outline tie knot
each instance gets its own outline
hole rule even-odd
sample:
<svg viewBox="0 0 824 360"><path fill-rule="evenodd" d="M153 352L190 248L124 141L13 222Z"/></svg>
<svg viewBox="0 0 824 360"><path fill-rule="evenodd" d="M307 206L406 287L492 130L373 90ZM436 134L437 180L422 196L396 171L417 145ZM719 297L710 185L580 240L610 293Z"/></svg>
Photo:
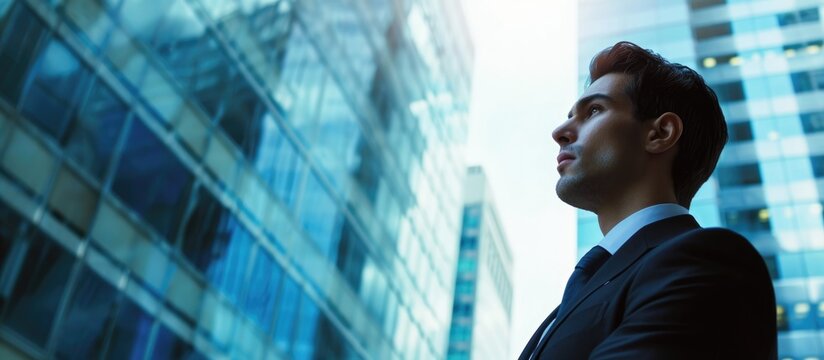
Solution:
<svg viewBox="0 0 824 360"><path fill-rule="evenodd" d="M595 246L589 251L581 258L576 266L576 268L588 274L594 274L608 259L611 255L607 250L600 246Z"/></svg>

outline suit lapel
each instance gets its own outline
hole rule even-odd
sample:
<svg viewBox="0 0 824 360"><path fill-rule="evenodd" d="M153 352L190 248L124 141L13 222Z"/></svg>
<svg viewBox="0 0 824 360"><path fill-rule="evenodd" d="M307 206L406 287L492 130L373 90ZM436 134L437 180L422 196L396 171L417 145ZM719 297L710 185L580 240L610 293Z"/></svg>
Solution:
<svg viewBox="0 0 824 360"><path fill-rule="evenodd" d="M652 223L642 228L630 237L610 259L596 272L583 289L580 295L564 314L560 314L546 336L547 340L581 302L585 300L589 295L619 275L633 264L644 254L664 241L675 237L687 231L701 227L691 215L679 215ZM540 347L544 347L548 341L544 341Z"/></svg>
<svg viewBox="0 0 824 360"><path fill-rule="evenodd" d="M528 360L538 344L546 328L552 321L557 315L559 308L560 307L556 307L542 323L539 327L534 333L525 347L518 359L521 360Z"/></svg>

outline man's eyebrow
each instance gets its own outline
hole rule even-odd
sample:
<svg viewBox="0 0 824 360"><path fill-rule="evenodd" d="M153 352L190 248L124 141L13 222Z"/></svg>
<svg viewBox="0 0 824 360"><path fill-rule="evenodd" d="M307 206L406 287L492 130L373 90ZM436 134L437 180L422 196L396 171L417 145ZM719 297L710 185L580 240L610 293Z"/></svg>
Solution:
<svg viewBox="0 0 824 360"><path fill-rule="evenodd" d="M578 109L595 100L603 100L610 103L614 103L615 100L607 94L599 93L594 93L596 94L591 94L581 98L574 104L573 108ZM570 111L567 118L571 118L573 116L572 111Z"/></svg>

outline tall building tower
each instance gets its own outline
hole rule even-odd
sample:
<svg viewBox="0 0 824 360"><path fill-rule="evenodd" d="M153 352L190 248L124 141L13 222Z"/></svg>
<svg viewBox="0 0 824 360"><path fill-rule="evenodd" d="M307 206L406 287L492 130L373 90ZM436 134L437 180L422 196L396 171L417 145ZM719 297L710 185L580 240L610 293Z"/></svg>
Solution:
<svg viewBox="0 0 824 360"><path fill-rule="evenodd" d="M461 192L465 169L461 151L466 135L466 114L473 52L458 2L411 0L256 0L237 2L190 0L20 0L0 2L0 307L0 358L72 358L417 359L445 357L462 205Z"/></svg>
<svg viewBox="0 0 824 360"><path fill-rule="evenodd" d="M683 38L692 40L682 51L693 53L694 59L680 59L669 52L667 45L642 41L638 44L661 51L662 55L691 66L700 72L717 93L728 122L730 138L713 177L704 187L702 200L716 203L719 223L744 234L762 254L773 277L778 305L779 359L818 359L824 357L824 217L824 76L822 2L818 0L789 2L758 0L743 1L705 0L666 2L679 8L678 12L662 12L656 19L678 18L690 28ZM588 1L581 11L582 36L587 32L585 19L596 19L594 2ZM641 14L633 10L616 9L623 15L611 17L624 19ZM656 2L648 2L650 9L663 6ZM636 20L628 20L621 29L629 28ZM698 218L705 227L713 224Z"/></svg>
<svg viewBox="0 0 824 360"><path fill-rule="evenodd" d="M512 257L508 242L503 231L492 194L485 176L481 167L475 166L469 168L464 195L464 210L455 288L455 293L447 359L452 360L504 359L508 356L509 334L511 323L512 291Z"/></svg>

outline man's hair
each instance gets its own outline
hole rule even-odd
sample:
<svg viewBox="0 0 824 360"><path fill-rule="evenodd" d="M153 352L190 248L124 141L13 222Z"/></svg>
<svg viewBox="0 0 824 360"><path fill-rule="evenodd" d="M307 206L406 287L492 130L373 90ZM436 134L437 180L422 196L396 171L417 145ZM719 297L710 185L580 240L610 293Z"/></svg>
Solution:
<svg viewBox="0 0 824 360"><path fill-rule="evenodd" d="M629 80L625 90L633 104L635 116L643 121L657 118L665 112L676 113L683 121L683 132L678 142L678 151L673 163L672 172L675 193L678 203L688 208L692 199L700 187L712 174L728 136L726 122L715 93L705 82L702 76L693 70L683 65L669 62L656 53L629 42L620 42L602 51L593 58L589 66L590 83L609 73L623 73L629 75Z"/></svg>

